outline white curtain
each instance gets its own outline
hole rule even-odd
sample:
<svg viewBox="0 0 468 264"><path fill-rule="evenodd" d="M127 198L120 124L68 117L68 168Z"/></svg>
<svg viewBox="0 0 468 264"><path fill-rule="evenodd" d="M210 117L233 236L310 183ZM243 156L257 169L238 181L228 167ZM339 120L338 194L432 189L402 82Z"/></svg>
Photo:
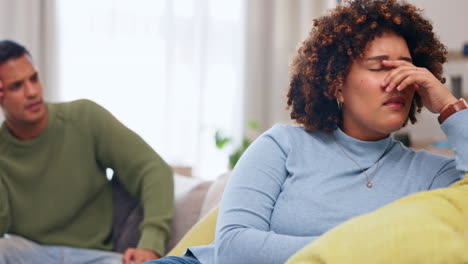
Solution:
<svg viewBox="0 0 468 264"><path fill-rule="evenodd" d="M89 98L103 105L125 124L139 134L171 165L192 167L194 175L204 178L213 178L227 170L227 152L215 149L214 138L215 130L220 129L227 135L239 135L242 122L242 107L244 23L244 0L98 0L83 0L77 1L57 0L57 4L61 78L60 83L60 99L67 100Z"/></svg>
<svg viewBox="0 0 468 264"><path fill-rule="evenodd" d="M55 40L56 36L55 25L55 0L0 0L0 39L8 39L16 41L26 46L31 53L40 73L45 90L43 94L48 101L57 99L57 82L56 63ZM0 115L0 121L3 120L3 115Z"/></svg>
<svg viewBox="0 0 468 264"><path fill-rule="evenodd" d="M248 1L247 24L247 36L246 55L247 61L245 71L245 106L244 117L248 120L257 120L264 131L276 123L290 123L289 113L286 109L286 98L289 82L289 66L292 56L296 54L299 43L306 38L312 27L313 19L325 14L326 9L336 6L336 0L256 0Z"/></svg>
<svg viewBox="0 0 468 264"><path fill-rule="evenodd" d="M195 175L206 178L212 178L227 169L227 157L231 150L216 150L213 137L215 129L221 129L226 135L233 136L239 142L246 120L256 120L263 131L277 122L289 122L289 114L285 109L290 57L296 53L297 44L306 37L311 28L313 18L324 14L325 9L334 5L335 0L137 0L83 0L79 1L57 0L0 0L1 38L13 38L27 45L39 63L46 88L46 97L50 100L71 100L81 98L89 98L103 105L128 126L139 134L172 165L193 167Z"/></svg>

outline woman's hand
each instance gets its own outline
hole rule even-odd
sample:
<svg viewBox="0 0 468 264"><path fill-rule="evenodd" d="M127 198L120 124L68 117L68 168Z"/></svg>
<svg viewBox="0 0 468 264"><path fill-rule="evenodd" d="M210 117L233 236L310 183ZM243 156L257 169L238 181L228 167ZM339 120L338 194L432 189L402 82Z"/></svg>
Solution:
<svg viewBox="0 0 468 264"><path fill-rule="evenodd" d="M390 92L395 89L401 91L412 85L414 86L416 91L421 97L424 106L430 111L434 113L440 113L453 103L457 102L457 100L445 86L426 68L418 67L407 61L401 60L382 60L382 66L389 68L393 68L385 78L381 85L385 88L386 92Z"/></svg>

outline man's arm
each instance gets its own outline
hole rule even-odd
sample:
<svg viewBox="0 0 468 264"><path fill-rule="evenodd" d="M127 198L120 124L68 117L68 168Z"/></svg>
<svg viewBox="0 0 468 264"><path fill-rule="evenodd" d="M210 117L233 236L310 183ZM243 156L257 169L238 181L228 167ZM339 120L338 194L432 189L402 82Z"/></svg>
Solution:
<svg viewBox="0 0 468 264"><path fill-rule="evenodd" d="M114 173L129 192L142 201L144 210L144 219L140 225L141 237L137 247L154 251L157 255L162 256L165 251L164 245L168 236L170 221L173 215L174 207L173 181L172 170L168 164L140 137L121 123L105 109L90 101L83 101L87 120L92 130L95 143L97 161L105 168L112 168Z"/></svg>
<svg viewBox="0 0 468 264"><path fill-rule="evenodd" d="M0 174L0 238L8 231L10 223L10 219L9 204L7 192ZM0 82L0 103L3 99L3 85L1 79Z"/></svg>
<svg viewBox="0 0 468 264"><path fill-rule="evenodd" d="M0 239L4 234L8 232L11 220L10 216L9 205L8 195L2 179L0 174Z"/></svg>

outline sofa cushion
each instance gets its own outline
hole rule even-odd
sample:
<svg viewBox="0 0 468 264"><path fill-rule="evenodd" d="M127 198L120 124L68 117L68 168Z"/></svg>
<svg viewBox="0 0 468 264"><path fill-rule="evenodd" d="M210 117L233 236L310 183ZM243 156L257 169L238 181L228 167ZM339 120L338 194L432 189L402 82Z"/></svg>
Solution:
<svg viewBox="0 0 468 264"><path fill-rule="evenodd" d="M166 247L168 251L172 249L190 229L201 218L210 210L218 204L228 178L228 174L222 175L216 180L215 184L211 181L204 181L198 178L184 176L176 173L174 175L175 212L171 225L170 237L166 243ZM139 225L143 218L143 209L140 203L128 193L115 176L112 181L113 189L113 205L114 209L113 222L113 234L114 251L123 252L129 247L136 247L140 238Z"/></svg>
<svg viewBox="0 0 468 264"><path fill-rule="evenodd" d="M171 251L166 256L182 256L185 252L187 248L193 246L207 245L213 242L214 240L217 217L219 208L217 206L214 208L190 229L187 233Z"/></svg>
<svg viewBox="0 0 468 264"><path fill-rule="evenodd" d="M212 182L205 182L201 179L180 175L176 173L174 175L175 214L171 224L170 237L166 243L166 247L169 251L190 228L193 225L198 221L200 213L200 209L205 197L207 191ZM123 253L129 247L136 247L140 238L139 225L143 218L143 208L139 200L134 198L124 187L119 181L117 176L114 176L111 181L113 190L113 212L112 235L114 251Z"/></svg>
<svg viewBox="0 0 468 264"><path fill-rule="evenodd" d="M174 217L171 223L171 227L170 236L168 241L166 247L168 251L172 249L193 225L198 221L200 214L200 210L206 194L208 190L212 183L211 181L205 181L201 182L185 193L180 195L176 198L175 205L175 212Z"/></svg>
<svg viewBox="0 0 468 264"><path fill-rule="evenodd" d="M225 173L218 177L214 183L209 187L200 210L200 219L186 234L180 241L166 256L180 256L185 252L188 247L210 244L214 239L218 212L218 205L222 197L223 192L231 173Z"/></svg>
<svg viewBox="0 0 468 264"><path fill-rule="evenodd" d="M210 187L208 190L201 207L199 220L200 219L202 218L206 215L215 207L218 205L221 200L224 190L229 178L230 174L230 171L219 176L216 180Z"/></svg>
<svg viewBox="0 0 468 264"><path fill-rule="evenodd" d="M117 177L113 177L111 181L112 187L113 213L112 236L114 251L122 253L129 247L136 247L140 238L139 225L143 218L143 208L139 201L132 196L123 186L120 182Z"/></svg>
<svg viewBox="0 0 468 264"><path fill-rule="evenodd" d="M445 263L457 264L468 263L468 176L465 179L447 188L417 193L403 198L368 214L356 217L332 229L291 257L287 264L331 264L346 263L350 264L373 263L397 263L401 264L420 263L440 264Z"/></svg>

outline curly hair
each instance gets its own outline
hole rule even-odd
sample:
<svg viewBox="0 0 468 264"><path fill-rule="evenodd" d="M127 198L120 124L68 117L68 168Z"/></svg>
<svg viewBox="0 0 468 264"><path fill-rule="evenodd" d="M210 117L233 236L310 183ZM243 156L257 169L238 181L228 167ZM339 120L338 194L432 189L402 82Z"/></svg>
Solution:
<svg viewBox="0 0 468 264"><path fill-rule="evenodd" d="M404 38L408 46L414 65L418 67L425 67L438 79L444 84L442 63L446 62L447 50L434 33L431 22L423 17L420 9L403 1L391 0L357 0L347 2L346 6L338 6L328 15L314 20L312 30L306 40L302 42L297 54L293 59L291 66L290 81L287 104L291 112L290 117L309 131L319 130L330 133L343 123L342 114L336 103L335 93L343 84L353 61L363 59L366 45L377 36L381 36L385 32L393 32ZM421 111L422 105L421 99L418 94L415 94L405 126L409 119L412 123L416 122L415 113Z"/></svg>

